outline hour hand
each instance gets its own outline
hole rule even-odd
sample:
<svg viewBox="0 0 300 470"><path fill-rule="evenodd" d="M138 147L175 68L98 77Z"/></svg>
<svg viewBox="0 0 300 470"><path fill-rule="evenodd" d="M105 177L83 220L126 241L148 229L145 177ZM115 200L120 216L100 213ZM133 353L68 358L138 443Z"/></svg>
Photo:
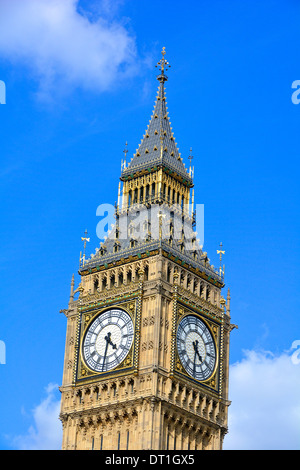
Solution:
<svg viewBox="0 0 300 470"><path fill-rule="evenodd" d="M197 355L200 361L201 362L202 362L202 358L199 352L198 347L198 340L195 340L193 343L193 345L195 353L195 358L196 356Z"/></svg>
<svg viewBox="0 0 300 470"><path fill-rule="evenodd" d="M105 340L106 340L108 345L109 344L114 348L112 349L116 349L117 348L116 344L113 343L111 339L111 334L109 331L106 337L105 335Z"/></svg>

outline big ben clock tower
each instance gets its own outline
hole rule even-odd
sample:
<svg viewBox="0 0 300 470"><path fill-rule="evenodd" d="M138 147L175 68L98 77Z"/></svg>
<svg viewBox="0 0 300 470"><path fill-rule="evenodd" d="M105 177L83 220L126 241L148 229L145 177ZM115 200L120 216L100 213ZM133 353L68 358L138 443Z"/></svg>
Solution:
<svg viewBox="0 0 300 470"><path fill-rule="evenodd" d="M163 49L159 64L159 86L153 113L140 145L130 162L122 165L118 199L115 210L115 224L106 239L89 259L82 257L79 269L80 282L76 290L72 279L69 306L64 312L67 318L67 327L60 416L63 428L63 450L93 450L220 450L227 430L229 353L230 319L230 299L229 290L225 301L221 292L224 285L223 270L212 267L196 236L192 169L187 170L176 145L167 110L165 92L166 72L169 66Z"/></svg>

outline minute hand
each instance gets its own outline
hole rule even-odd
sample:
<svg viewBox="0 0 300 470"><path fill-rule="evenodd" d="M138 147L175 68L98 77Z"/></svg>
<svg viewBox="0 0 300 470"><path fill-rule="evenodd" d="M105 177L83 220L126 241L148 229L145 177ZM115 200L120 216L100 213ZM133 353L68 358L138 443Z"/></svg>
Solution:
<svg viewBox="0 0 300 470"><path fill-rule="evenodd" d="M198 340L195 340L193 343L193 345L195 353L195 359L197 354L200 361L201 362L202 362L202 358L198 350Z"/></svg>

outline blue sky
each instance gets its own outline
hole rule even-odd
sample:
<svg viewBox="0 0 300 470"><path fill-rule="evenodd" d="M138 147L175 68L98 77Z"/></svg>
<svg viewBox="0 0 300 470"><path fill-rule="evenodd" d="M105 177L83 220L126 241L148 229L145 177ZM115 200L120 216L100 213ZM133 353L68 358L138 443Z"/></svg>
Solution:
<svg viewBox="0 0 300 470"><path fill-rule="evenodd" d="M0 79L6 84L6 105L0 105L0 169L2 262L1 266L2 308L0 338L6 345L6 364L0 364L0 449L55 447L60 445L57 417L63 362L66 320L59 310L67 307L71 277L77 270L83 232L87 229L91 240L87 251L94 252L99 243L96 233L98 204L116 202L123 150L127 140L130 158L138 147L151 115L158 85L155 66L165 45L171 68L166 86L168 107L175 138L186 164L191 146L194 154L196 203L205 205L205 249L213 264L218 265L217 249L221 240L226 252L224 259L226 288L230 286L232 322L240 326L231 335L230 429L224 445L228 448L300 448L299 362L296 347L300 339L298 286L299 246L299 140L300 106L292 102L292 83L300 78L300 4L293 0L245 1L191 0L187 2L130 0L110 1L0 0ZM258 419L262 436L255 431Z"/></svg>

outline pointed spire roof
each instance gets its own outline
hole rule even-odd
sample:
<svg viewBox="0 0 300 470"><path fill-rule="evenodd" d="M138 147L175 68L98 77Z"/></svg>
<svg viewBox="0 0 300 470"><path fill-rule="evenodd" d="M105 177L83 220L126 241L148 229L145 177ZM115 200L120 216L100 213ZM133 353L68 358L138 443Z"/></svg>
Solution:
<svg viewBox="0 0 300 470"><path fill-rule="evenodd" d="M157 65L160 69L160 73L157 78L160 83L158 89L154 109L145 134L134 156L122 173L121 178L132 175L135 173L154 166L162 166L174 172L186 180L187 182L192 183L192 179L188 171L183 162L177 146L175 140L170 121L167 107L165 89L165 83L168 78L164 73L170 66L164 57L165 53L164 47L162 53L162 58Z"/></svg>

